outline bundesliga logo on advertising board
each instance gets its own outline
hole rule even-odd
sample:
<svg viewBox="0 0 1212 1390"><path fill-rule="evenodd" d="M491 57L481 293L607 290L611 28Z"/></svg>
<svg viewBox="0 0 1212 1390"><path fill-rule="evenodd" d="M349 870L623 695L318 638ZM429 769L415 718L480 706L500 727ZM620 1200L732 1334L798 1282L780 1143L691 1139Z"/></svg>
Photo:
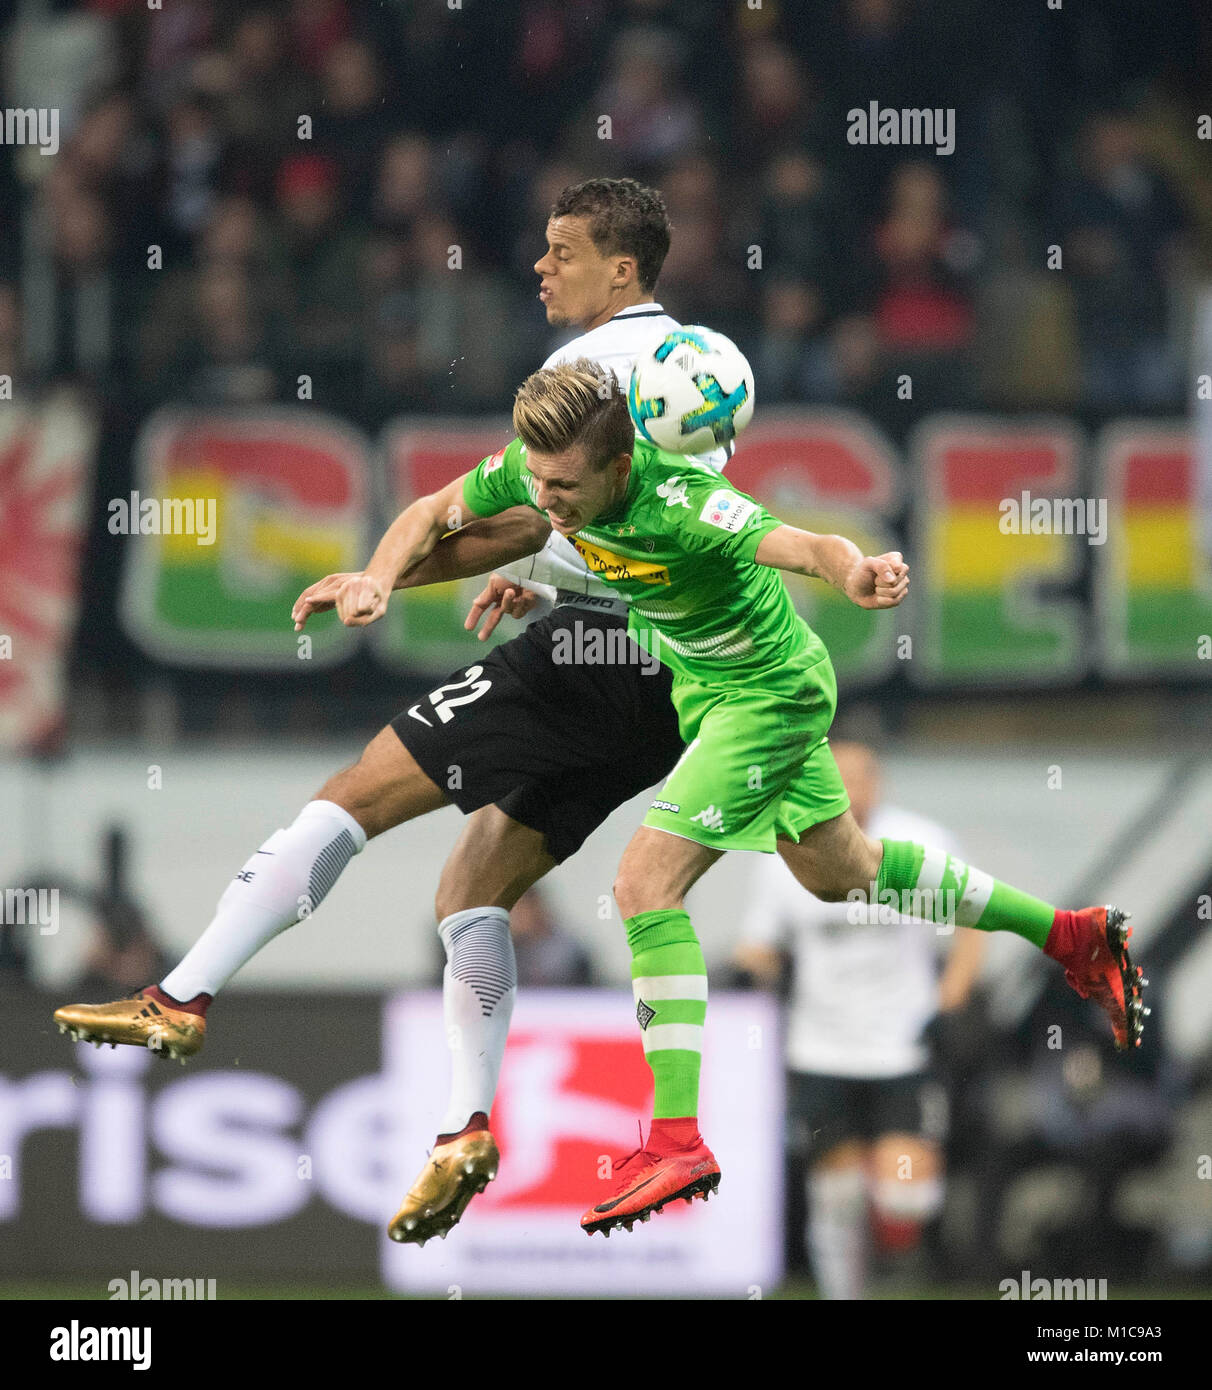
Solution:
<svg viewBox="0 0 1212 1390"><path fill-rule="evenodd" d="M499 1174L448 1240L420 1249L382 1239L383 1276L392 1288L446 1292L450 1286L541 1292L556 1285L566 1292L661 1293L674 1283L688 1293L727 1292L770 1284L781 1271L781 1154L764 1139L777 1126L783 1083L777 1016L770 999L722 994L712 998L712 1029L704 1053L701 1116L705 1128L716 1114L727 1117L719 1158L728 1173L728 1217L701 1203L673 1206L637 1240L587 1242L577 1223L586 1203L612 1184L612 1161L637 1143L636 1117L647 1114L653 1081L635 1040L634 1014L609 992L547 991L518 999L492 1117L503 1155ZM431 1065L432 1047L424 1044L442 1026L440 997L401 994L387 1009L384 1062L398 1095L410 1098L401 1152L430 1143L427 1125L444 1104L445 1068Z"/></svg>

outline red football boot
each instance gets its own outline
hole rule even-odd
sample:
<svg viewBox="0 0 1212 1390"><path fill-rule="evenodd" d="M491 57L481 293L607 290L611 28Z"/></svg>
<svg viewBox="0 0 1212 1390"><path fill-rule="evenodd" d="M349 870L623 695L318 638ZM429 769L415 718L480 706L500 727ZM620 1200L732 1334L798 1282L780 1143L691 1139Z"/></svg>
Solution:
<svg viewBox="0 0 1212 1390"><path fill-rule="evenodd" d="M1124 925L1130 914L1111 906L1086 908L1073 912L1058 911L1044 951L1064 966L1066 980L1081 997L1093 999L1110 1018L1117 1048L1124 1050L1140 1045L1144 1019L1152 1011L1143 1004L1142 991L1147 982L1140 967L1133 967L1126 944L1133 931Z"/></svg>
<svg viewBox="0 0 1212 1390"><path fill-rule="evenodd" d="M716 1159L699 1136L696 1143L659 1152L644 1148L637 1149L615 1164L613 1172L621 1179L610 1194L581 1217L581 1227L590 1235L601 1229L607 1238L612 1228L620 1226L630 1231L636 1221L646 1222L667 1204L681 1198L688 1203L700 1196L705 1200L718 1189L721 1174Z"/></svg>

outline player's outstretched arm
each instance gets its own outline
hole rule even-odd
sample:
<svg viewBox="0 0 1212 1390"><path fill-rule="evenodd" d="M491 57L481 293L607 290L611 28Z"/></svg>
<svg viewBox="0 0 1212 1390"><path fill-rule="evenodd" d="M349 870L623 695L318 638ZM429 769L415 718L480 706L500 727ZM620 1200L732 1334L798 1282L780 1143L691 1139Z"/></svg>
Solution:
<svg viewBox="0 0 1212 1390"><path fill-rule="evenodd" d="M491 517L476 519L460 529L444 535L430 553L396 581L395 589L410 588L480 576L530 556L543 547L551 532L550 524L542 514L527 506L517 506Z"/></svg>
<svg viewBox="0 0 1212 1390"><path fill-rule="evenodd" d="M822 578L859 606L871 609L889 608L900 604L908 589L910 572L899 551L867 558L852 542L838 535L819 535L783 525L769 532L760 542L754 557L758 563L811 577Z"/></svg>
<svg viewBox="0 0 1212 1390"><path fill-rule="evenodd" d="M310 614L335 607L342 622L348 626L368 625L384 614L389 596L402 576L414 570L448 531L457 531L474 516L464 499L464 477L459 477L438 492L418 499L400 513L385 533L364 571L358 573L329 575L304 591L291 610L296 632L302 630Z"/></svg>

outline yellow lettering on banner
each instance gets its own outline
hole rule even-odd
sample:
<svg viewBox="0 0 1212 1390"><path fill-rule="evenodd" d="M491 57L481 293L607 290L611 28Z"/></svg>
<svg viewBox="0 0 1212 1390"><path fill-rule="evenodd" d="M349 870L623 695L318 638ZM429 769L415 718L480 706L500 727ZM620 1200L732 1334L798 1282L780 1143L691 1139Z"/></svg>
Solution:
<svg viewBox="0 0 1212 1390"><path fill-rule="evenodd" d="M1176 507L1150 507L1134 506L1124 520L1123 527L1126 579L1131 588L1187 589L1194 586L1198 550L1194 509L1180 510Z"/></svg>
<svg viewBox="0 0 1212 1390"><path fill-rule="evenodd" d="M206 511L213 500L215 518L224 515L230 491L230 481L221 469L203 467L176 467L169 472L162 492L153 494L150 483L142 488L140 497L154 499L156 510L163 522L163 500L189 502L189 508L182 514L192 519L192 529L173 531L159 535L159 545L163 556L175 566L190 564L205 566L215 563L213 546L198 545L198 536L207 521Z"/></svg>
<svg viewBox="0 0 1212 1390"><path fill-rule="evenodd" d="M190 530L160 535L159 541L164 557L175 566L187 564L212 565L220 547L244 557L247 562L304 572L331 573L348 569L360 546L357 526L335 521L309 522L290 510L287 503L277 507L272 499L215 469L183 469L172 472L164 496L189 501L193 524ZM200 508L214 500L215 545L199 545L197 537L206 519ZM155 498L158 512L162 510L161 498Z"/></svg>
<svg viewBox="0 0 1212 1390"><path fill-rule="evenodd" d="M664 566L656 563L622 556L597 546L577 536L571 536L571 541L590 569L606 579L623 580L632 580L651 585L668 585L670 581L668 569Z"/></svg>
<svg viewBox="0 0 1212 1390"><path fill-rule="evenodd" d="M309 526L285 522L271 516L264 516L255 522L252 529L252 541L257 554L280 563L293 570L338 573L349 561L349 557L357 553L357 535L352 529L337 525Z"/></svg>
<svg viewBox="0 0 1212 1390"><path fill-rule="evenodd" d="M1054 573L1062 569L1067 549L1073 545L1069 537L1052 534L1003 534L998 530L998 512L991 506L986 509L957 508L944 513L937 559L940 580L948 588L970 587L992 589L1021 574L1036 572Z"/></svg>

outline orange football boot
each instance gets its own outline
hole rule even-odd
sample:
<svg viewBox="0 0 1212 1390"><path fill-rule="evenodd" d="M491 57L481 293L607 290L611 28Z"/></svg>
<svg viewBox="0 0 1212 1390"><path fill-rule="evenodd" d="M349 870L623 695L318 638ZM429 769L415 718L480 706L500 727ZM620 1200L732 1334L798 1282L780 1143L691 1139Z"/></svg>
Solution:
<svg viewBox="0 0 1212 1390"><path fill-rule="evenodd" d="M1081 997L1091 999L1101 1007L1111 1022L1117 1048L1123 1051L1141 1044L1144 1020L1152 1011L1143 1004L1142 991L1147 982L1141 968L1133 965L1126 946L1133 929L1124 925L1131 914L1111 906L1083 908L1071 914L1075 930L1074 943L1063 956L1056 957L1065 968L1065 979Z"/></svg>
<svg viewBox="0 0 1212 1390"><path fill-rule="evenodd" d="M608 1239L611 1229L621 1226L629 1232L636 1221L646 1222L666 1205L682 1197L688 1203L701 1196L705 1201L718 1189L721 1173L713 1154L701 1139L696 1146L659 1154L640 1147L614 1165L614 1175L623 1175L612 1193L581 1216L581 1227L590 1235L600 1229Z"/></svg>

